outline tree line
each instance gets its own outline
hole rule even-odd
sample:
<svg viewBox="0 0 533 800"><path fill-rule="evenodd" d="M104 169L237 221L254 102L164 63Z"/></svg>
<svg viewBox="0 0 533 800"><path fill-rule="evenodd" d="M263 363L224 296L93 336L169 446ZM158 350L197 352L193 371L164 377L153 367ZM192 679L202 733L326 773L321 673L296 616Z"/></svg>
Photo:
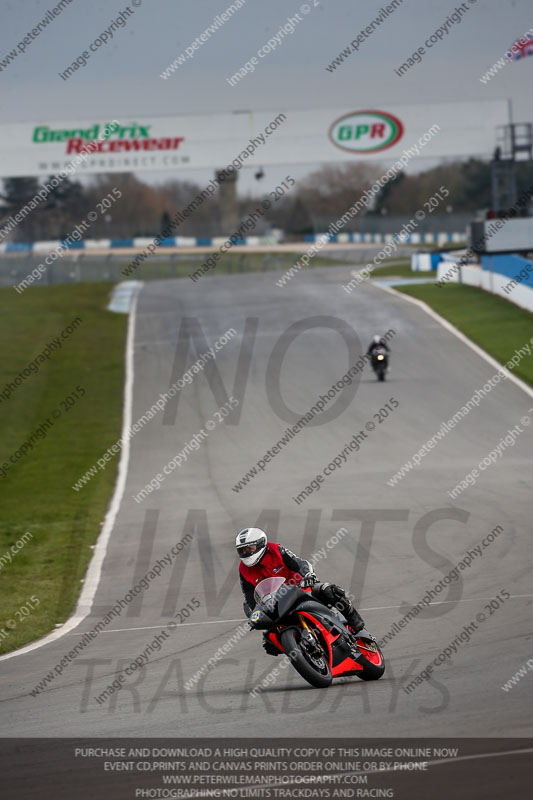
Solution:
<svg viewBox="0 0 533 800"><path fill-rule="evenodd" d="M185 207L202 191L203 187L192 181L172 179L157 185L149 184L132 173L98 175L86 182L65 178L13 232L11 241L28 241L65 238L114 186L122 191L122 198L104 215L99 217L91 227L90 238L111 238L152 237L161 233L175 213ZM280 228L289 236L322 231L346 212L386 171L386 165L358 163L336 166L326 165L312 172L264 214L254 234L262 234L273 228ZM477 159L446 163L415 174L401 173L382 188L365 215L410 215L419 210L438 187L445 185L450 192L446 208L439 208L436 213L457 212L474 212L491 207L491 163ZM231 234L221 229L220 200L215 196L204 201L175 233L185 236L210 236ZM41 184L36 177L4 179L1 195L0 224L27 204L39 191ZM239 217L243 220L269 193L258 191L237 199ZM517 175L519 193L533 185L533 164L524 161ZM364 230L364 215L350 222L345 230Z"/></svg>

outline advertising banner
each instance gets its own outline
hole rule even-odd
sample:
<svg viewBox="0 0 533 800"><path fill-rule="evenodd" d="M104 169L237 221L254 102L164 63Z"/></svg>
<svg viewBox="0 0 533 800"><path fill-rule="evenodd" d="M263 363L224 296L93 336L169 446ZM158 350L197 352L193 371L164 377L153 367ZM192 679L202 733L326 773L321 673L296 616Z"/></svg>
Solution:
<svg viewBox="0 0 533 800"><path fill-rule="evenodd" d="M471 103L438 103L427 105L358 107L352 104L344 108L291 111L271 111L153 117L140 116L115 120L92 117L83 120L41 121L0 126L0 177L53 175L73 163L74 169L88 173L198 169L220 169L237 159L251 166L333 163L366 160L391 161L412 150L412 157L437 158L442 157L489 156L495 147L495 126L507 123L508 111L506 101L483 101Z"/></svg>

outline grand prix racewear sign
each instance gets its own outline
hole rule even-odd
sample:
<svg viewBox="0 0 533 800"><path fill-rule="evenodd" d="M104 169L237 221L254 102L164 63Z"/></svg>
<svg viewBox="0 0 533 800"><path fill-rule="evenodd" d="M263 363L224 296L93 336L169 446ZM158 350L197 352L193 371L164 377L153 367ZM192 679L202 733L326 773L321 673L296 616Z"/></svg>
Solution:
<svg viewBox="0 0 533 800"><path fill-rule="evenodd" d="M85 120L36 120L32 123L0 125L0 177L49 175L58 173L74 161L77 171L88 173L197 169L221 169L233 161L249 142L255 142L244 166L295 165L377 160L383 163L396 161L404 151L417 144L430 129L439 132L423 143L423 158L434 158L470 156L489 156L494 150L496 126L508 123L507 102L498 100L473 103L441 103L389 107L377 104L372 106L292 111L288 110L152 117L139 116L116 120L89 118Z"/></svg>
<svg viewBox="0 0 533 800"><path fill-rule="evenodd" d="M87 142L95 143L90 151L100 153L112 153L163 150L177 150L184 137L151 137L150 132L151 125L139 125L135 124L125 127L120 126L116 121L102 126L97 123L86 128L82 127L71 129L54 129L48 126L37 126L34 130L32 140L37 143L66 141L65 155L82 153L86 147Z"/></svg>

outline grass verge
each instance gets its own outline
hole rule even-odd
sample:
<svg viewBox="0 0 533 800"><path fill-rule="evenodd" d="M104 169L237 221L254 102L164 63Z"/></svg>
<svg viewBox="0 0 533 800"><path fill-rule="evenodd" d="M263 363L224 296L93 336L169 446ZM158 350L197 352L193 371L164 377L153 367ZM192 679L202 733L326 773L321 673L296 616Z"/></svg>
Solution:
<svg viewBox="0 0 533 800"><path fill-rule="evenodd" d="M372 272L372 277L379 279L386 276L411 277L424 277L429 273L416 272L412 271L410 260L405 260L403 261L399 261L374 268Z"/></svg>
<svg viewBox="0 0 533 800"><path fill-rule="evenodd" d="M105 311L112 283L86 283L33 288L19 297L10 289L0 289L0 328L5 345L0 372L0 535L0 653L8 652L40 637L68 618L77 600L83 578L113 490L118 461L99 473L80 493L70 487L120 435L124 376L124 351L128 316ZM33 362L33 366L6 399L6 385L13 382ZM59 336L60 344L41 363L38 355ZM32 537L13 555L11 548L28 532ZM21 455L19 448L39 431L26 453ZM11 552L11 563L5 554Z"/></svg>
<svg viewBox="0 0 533 800"><path fill-rule="evenodd" d="M441 288L432 284L397 286L396 291L400 291L426 303L503 365L513 356L514 352L530 342L533 334L533 314L500 297L477 288L456 284L452 284ZM512 372L533 387L533 358L526 356Z"/></svg>

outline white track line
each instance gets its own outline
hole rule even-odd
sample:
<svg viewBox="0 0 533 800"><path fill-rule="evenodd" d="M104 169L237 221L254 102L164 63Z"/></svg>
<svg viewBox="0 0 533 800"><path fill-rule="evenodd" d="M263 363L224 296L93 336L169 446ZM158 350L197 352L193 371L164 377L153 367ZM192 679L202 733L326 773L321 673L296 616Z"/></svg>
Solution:
<svg viewBox="0 0 533 800"><path fill-rule="evenodd" d="M533 748L522 748L513 750L474 754L431 760L426 763L431 767L481 759L504 757L514 755L523 755L533 753ZM330 776L340 779L348 775L379 775L392 772L403 775L408 774L413 774L394 769L393 767L388 767L382 770L357 770L334 773ZM285 780L282 784L275 776L271 783L253 783L253 778L248 785L249 788L259 787L263 789L268 788L286 787L297 782L297 778ZM206 791L195 794L182 795L183 800L209 796ZM234 789L237 785L227 784L225 788Z"/></svg>
<svg viewBox="0 0 533 800"><path fill-rule="evenodd" d="M508 378L526 393L529 397L533 398L533 389L504 366L497 361L484 350L473 342L465 335L447 320L436 312L427 304L402 292L399 292L388 286L376 282L372 284L398 298L399 297L416 305L438 322L446 329L458 338L472 350L492 366L499 370L503 370Z"/></svg>
<svg viewBox="0 0 533 800"><path fill-rule="evenodd" d="M123 443L118 470L118 476L113 495L86 574L82 591L74 613L61 627L39 640L8 654L0 656L1 661L25 654L58 640L75 628L89 615L100 580L103 563L116 517L120 507L125 488L129 462L130 442L127 433L131 425L134 375L134 341L137 304L140 288L133 297L128 323L125 358L126 364L126 374L123 403L123 420L121 436Z"/></svg>
<svg viewBox="0 0 533 800"><path fill-rule="evenodd" d="M168 624L168 622L157 625L100 631L101 635L119 632L125 632L166 628ZM185 623L181 623L179 627L202 625L223 624L241 622L246 622L244 618L238 619L230 619ZM496 599L494 595L489 597L483 597L469 598L458 600L429 602L429 605L438 605L454 603L460 603L490 600ZM371 607L361 607L360 611L389 610L399 610L398 605L393 606ZM523 595L511 595L509 599L529 597L533 597L533 593ZM71 635L83 636L84 633L77 632L67 634Z"/></svg>
<svg viewBox="0 0 533 800"><path fill-rule="evenodd" d="M169 623L167 622L156 625L138 627L134 627L122 629L104 630L100 631L100 634L106 634L120 632L126 632L166 628ZM229 619L186 623L182 623L178 626L181 627L199 625L226 624L239 622L241 623L247 621L243 618L239 619ZM73 636L74 635L81 636L85 633L74 632L67 635Z"/></svg>

